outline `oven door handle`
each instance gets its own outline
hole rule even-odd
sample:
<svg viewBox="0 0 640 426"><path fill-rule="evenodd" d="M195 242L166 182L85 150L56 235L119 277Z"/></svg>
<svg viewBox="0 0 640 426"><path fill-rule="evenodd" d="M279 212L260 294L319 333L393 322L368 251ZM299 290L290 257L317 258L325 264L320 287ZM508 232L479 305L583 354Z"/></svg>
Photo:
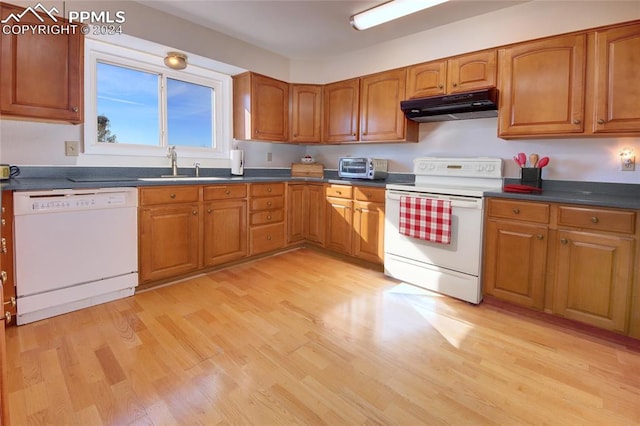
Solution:
<svg viewBox="0 0 640 426"><path fill-rule="evenodd" d="M386 197L389 200L400 201L401 196L406 196L426 198L439 199L451 201L452 208L461 208L482 209L482 199L474 199L452 196L442 196L434 194L429 194L397 191L387 190Z"/></svg>

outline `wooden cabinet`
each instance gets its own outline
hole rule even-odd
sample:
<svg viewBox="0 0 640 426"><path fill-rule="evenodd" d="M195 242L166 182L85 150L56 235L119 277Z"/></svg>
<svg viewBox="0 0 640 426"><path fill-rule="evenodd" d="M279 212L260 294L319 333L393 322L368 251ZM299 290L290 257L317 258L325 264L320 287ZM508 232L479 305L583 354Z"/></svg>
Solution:
<svg viewBox="0 0 640 426"><path fill-rule="evenodd" d="M290 141L297 143L320 143L322 140L321 134L322 126L322 85L291 84L290 88L291 98L291 122Z"/></svg>
<svg viewBox="0 0 640 426"><path fill-rule="evenodd" d="M0 321L0 425L10 425L9 406L8 383L8 365L6 349L6 344L5 321ZM4 291L0 282L0 303L4 303L5 299L1 296ZM0 270L3 264L0 261Z"/></svg>
<svg viewBox="0 0 640 426"><path fill-rule="evenodd" d="M326 227L325 246L332 250L346 254L351 255L352 251L352 241L353 202L351 198L351 188L337 185L328 185L326 193Z"/></svg>
<svg viewBox="0 0 640 426"><path fill-rule="evenodd" d="M360 123L360 135L359 140L365 142L410 141L417 142L418 134L418 123L407 119L399 106L401 101L405 99L406 69L402 68L362 77L360 83L360 109L359 113Z"/></svg>
<svg viewBox="0 0 640 426"><path fill-rule="evenodd" d="M323 141L330 143L343 142L352 142L358 140L359 132L359 101L360 79L356 78L325 85L323 89L323 108L324 114Z"/></svg>
<svg viewBox="0 0 640 426"><path fill-rule="evenodd" d="M319 184L293 183L295 184L288 184L287 191L287 245L296 244L304 242L310 242L319 245L323 245L324 241L325 219L324 185Z"/></svg>
<svg viewBox="0 0 640 426"><path fill-rule="evenodd" d="M501 138L580 134L584 131L585 103L586 34L582 33L555 37L510 46L499 50L499 89L500 93L498 131Z"/></svg>
<svg viewBox="0 0 640 426"><path fill-rule="evenodd" d="M247 227L247 184L233 184L231 185L218 185L204 188L203 219L203 258L204 266L213 266L244 258L248 253L247 242L248 238Z"/></svg>
<svg viewBox="0 0 640 426"><path fill-rule="evenodd" d="M637 213L631 210L490 198L487 203L483 279L484 293L503 300L539 310L544 309L552 314L620 333L634 333L630 326L634 282L634 259L636 255Z"/></svg>
<svg viewBox="0 0 640 426"><path fill-rule="evenodd" d="M265 183L263 184L250 184L249 233L249 251L250 255L259 254L279 249L284 247L285 237L284 212L285 202L285 183Z"/></svg>
<svg viewBox="0 0 640 426"><path fill-rule="evenodd" d="M289 135L289 84L285 82L251 72L247 72L233 77L234 138L241 140L256 140L280 142L288 141Z"/></svg>
<svg viewBox="0 0 640 426"><path fill-rule="evenodd" d="M372 262L382 264L384 259L384 245L385 199L385 190L382 188L356 187L354 192L353 215L353 227L355 232L353 242L353 256Z"/></svg>
<svg viewBox="0 0 640 426"><path fill-rule="evenodd" d="M3 287L3 294L6 304L1 312L10 312L13 318L16 316L16 291L15 282L14 259L13 225L14 221L13 208L13 191L2 191L1 209L0 240L0 260L2 267L0 270Z"/></svg>
<svg viewBox="0 0 640 426"><path fill-rule="evenodd" d="M559 228L555 244L557 253L554 289L553 312L559 315L605 329L626 333L628 325L633 277L633 264L635 221L635 211L617 210L571 206L560 206L557 214Z"/></svg>
<svg viewBox="0 0 640 426"><path fill-rule="evenodd" d="M640 91L638 81L640 70L640 22L634 24L597 31L592 36L594 49L593 62L593 75L594 79L592 129L593 133L601 133L605 136L610 133L623 134L640 132Z"/></svg>
<svg viewBox="0 0 640 426"><path fill-rule="evenodd" d="M544 309L545 279L547 261L548 227L550 208L548 204L508 200L489 199L487 205L487 218L485 231L483 280L484 284L484 293L523 306L539 309Z"/></svg>
<svg viewBox="0 0 640 426"><path fill-rule="evenodd" d="M458 93L492 87L496 86L497 62L497 54L495 49L466 54L448 59L428 62L407 67L407 98L416 98Z"/></svg>
<svg viewBox="0 0 640 426"><path fill-rule="evenodd" d="M143 283L172 277L197 270L200 266L199 190L197 186L140 188L139 228L139 259L140 279Z"/></svg>
<svg viewBox="0 0 640 426"><path fill-rule="evenodd" d="M0 110L3 116L10 116L49 121L61 121L75 123L81 123L83 119L83 50L84 46L83 35L78 26L75 33L47 34L34 34L29 31L18 35L1 33L0 75ZM44 22L39 21L35 15L29 13L21 17L20 24L46 25L50 27L60 27L61 31L66 29L67 21L57 17L57 23L43 13ZM10 13L19 14L25 9L2 3L0 7L0 15L4 20Z"/></svg>

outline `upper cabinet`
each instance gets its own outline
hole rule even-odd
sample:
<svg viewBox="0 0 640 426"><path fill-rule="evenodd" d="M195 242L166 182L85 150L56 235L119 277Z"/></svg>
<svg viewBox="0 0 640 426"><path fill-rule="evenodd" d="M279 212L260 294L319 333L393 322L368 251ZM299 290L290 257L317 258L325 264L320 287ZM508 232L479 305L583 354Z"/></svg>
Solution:
<svg viewBox="0 0 640 426"><path fill-rule="evenodd" d="M582 133L584 128L585 75L586 34L577 34L550 38L538 41L523 43L499 50L500 71L499 76L499 88L500 92L498 130L500 137L529 137L533 135L549 135Z"/></svg>
<svg viewBox="0 0 640 426"><path fill-rule="evenodd" d="M324 85L324 126L323 141L330 143L358 141L359 132L359 121L358 117L359 107L359 98L360 79L357 78Z"/></svg>
<svg viewBox="0 0 640 426"><path fill-rule="evenodd" d="M594 46L593 65L593 113L591 130L595 133L619 133L640 132L640 85L638 81L640 74L640 22L634 24L600 31L590 34L594 42L589 44Z"/></svg>
<svg viewBox="0 0 640 426"><path fill-rule="evenodd" d="M28 30L17 34L3 32L1 36L0 71L0 110L3 115L47 121L58 121L76 123L81 123L83 119L83 35L79 27L69 27L70 31L59 34L34 34ZM39 21L34 14L26 14L21 17L20 24L28 24L66 27L69 22L59 17L56 22L47 16L43 16L44 22ZM0 16L4 19L12 13L18 15L25 9L2 3L0 7Z"/></svg>
<svg viewBox="0 0 640 426"><path fill-rule="evenodd" d="M497 50L487 50L459 56L445 60L434 61L407 67L407 98L416 98L458 93L496 86L497 62Z"/></svg>
<svg viewBox="0 0 640 426"><path fill-rule="evenodd" d="M322 121L322 85L290 84L291 102L291 141L297 143L320 143L322 139L321 137Z"/></svg>
<svg viewBox="0 0 640 426"><path fill-rule="evenodd" d="M399 106L401 101L405 98L406 69L402 68L362 77L360 83L360 140L368 142L401 141L417 141L418 131L418 124L412 121L408 121Z"/></svg>
<svg viewBox="0 0 640 426"><path fill-rule="evenodd" d="M234 138L241 140L256 140L280 142L289 141L289 84L285 82L251 72L247 72L233 77Z"/></svg>

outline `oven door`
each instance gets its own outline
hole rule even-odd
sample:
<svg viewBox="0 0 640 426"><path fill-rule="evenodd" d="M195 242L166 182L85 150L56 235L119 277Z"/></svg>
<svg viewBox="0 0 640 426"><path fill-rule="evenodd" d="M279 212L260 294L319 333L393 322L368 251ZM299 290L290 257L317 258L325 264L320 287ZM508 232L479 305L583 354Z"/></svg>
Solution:
<svg viewBox="0 0 640 426"><path fill-rule="evenodd" d="M482 236L483 199L481 198L395 190L386 190L385 232L385 254L407 259L414 262L422 263L478 277L480 272L480 259ZM452 205L451 230L451 244L443 244L430 242L400 234L399 229L400 196L408 196L443 199L451 201Z"/></svg>

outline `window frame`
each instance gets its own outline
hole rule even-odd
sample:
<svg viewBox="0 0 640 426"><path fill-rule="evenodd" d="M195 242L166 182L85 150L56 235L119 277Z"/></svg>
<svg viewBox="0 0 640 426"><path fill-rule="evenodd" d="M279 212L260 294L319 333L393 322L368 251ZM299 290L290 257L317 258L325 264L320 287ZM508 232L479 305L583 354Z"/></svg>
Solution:
<svg viewBox="0 0 640 426"><path fill-rule="evenodd" d="M167 153L167 102L166 79L170 78L213 88L215 110L213 127L216 146L211 148L176 146L180 157L199 159L227 159L229 155L232 123L231 76L198 65L190 64L183 70L173 70L163 65L163 56L88 38L85 41L85 82L84 153L90 155L165 157ZM97 142L97 66L98 62L149 72L160 75L159 98L159 131L160 139L158 146Z"/></svg>

